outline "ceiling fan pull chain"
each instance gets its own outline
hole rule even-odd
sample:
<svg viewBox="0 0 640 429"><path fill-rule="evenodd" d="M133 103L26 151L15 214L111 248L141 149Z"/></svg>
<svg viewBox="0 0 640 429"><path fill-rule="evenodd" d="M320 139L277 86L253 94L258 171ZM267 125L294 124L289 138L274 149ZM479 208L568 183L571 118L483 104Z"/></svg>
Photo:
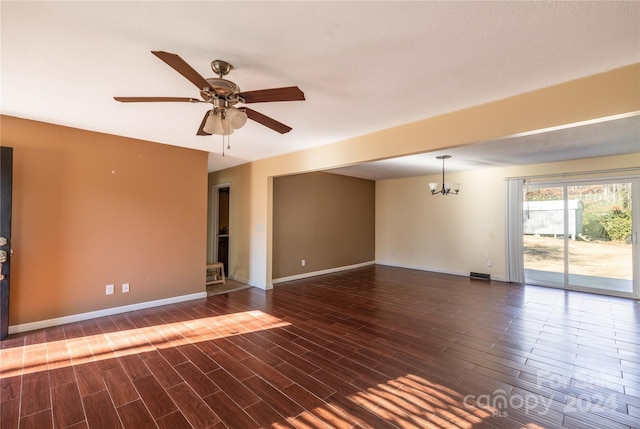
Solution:
<svg viewBox="0 0 640 429"><path fill-rule="evenodd" d="M227 143L227 150L230 150L230 135L228 134L223 134L222 137L222 156L225 156L225 137L226 135Z"/></svg>

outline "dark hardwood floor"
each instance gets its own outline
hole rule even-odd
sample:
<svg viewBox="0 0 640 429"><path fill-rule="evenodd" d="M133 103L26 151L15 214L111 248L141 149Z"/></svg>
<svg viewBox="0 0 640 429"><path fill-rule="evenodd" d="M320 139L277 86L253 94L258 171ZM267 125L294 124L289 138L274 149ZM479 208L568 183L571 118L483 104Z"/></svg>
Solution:
<svg viewBox="0 0 640 429"><path fill-rule="evenodd" d="M198 300L82 322L14 336L2 342L0 354L0 427L4 428L261 428L621 428L640 427L640 306L634 300L487 281L380 266L369 267L282 284L268 292L252 288Z"/></svg>

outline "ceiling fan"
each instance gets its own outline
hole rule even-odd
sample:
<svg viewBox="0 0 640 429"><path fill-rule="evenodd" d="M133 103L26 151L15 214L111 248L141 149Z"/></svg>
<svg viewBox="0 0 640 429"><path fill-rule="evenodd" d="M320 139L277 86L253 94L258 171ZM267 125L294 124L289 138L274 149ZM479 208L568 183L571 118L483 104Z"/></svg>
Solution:
<svg viewBox="0 0 640 429"><path fill-rule="evenodd" d="M211 62L211 68L219 77L205 79L178 55L162 51L150 51L191 82L199 89L201 99L185 97L114 97L115 101L126 102L175 102L210 103L213 108L206 113L196 135L209 135L216 134L227 136L245 124L247 119L251 119L282 134L289 132L292 128L254 110L247 107L234 107L238 103L248 104L252 103L305 100L304 93L296 86L249 91L242 92L237 84L224 78L234 67L224 60L215 60Z"/></svg>

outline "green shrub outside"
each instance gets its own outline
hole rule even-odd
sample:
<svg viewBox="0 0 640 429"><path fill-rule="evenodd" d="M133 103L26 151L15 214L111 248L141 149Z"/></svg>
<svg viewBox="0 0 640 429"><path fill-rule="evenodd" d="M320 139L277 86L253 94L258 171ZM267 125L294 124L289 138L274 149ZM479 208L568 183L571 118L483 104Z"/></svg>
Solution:
<svg viewBox="0 0 640 429"><path fill-rule="evenodd" d="M632 218L630 209L625 209L625 210L614 207L604 218L602 223L605 230L611 240L626 240L632 233Z"/></svg>
<svg viewBox="0 0 640 429"><path fill-rule="evenodd" d="M592 206L583 211L583 234L595 240L601 240L605 241L614 240L626 240L632 233L631 209L621 209L616 206L612 207Z"/></svg>

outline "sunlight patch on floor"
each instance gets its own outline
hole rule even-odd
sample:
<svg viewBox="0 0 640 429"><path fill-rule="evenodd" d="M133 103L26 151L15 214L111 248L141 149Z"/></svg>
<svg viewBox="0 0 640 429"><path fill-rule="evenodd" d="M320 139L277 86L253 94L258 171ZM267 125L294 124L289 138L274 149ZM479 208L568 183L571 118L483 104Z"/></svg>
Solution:
<svg viewBox="0 0 640 429"><path fill-rule="evenodd" d="M492 416L493 409L471 407L464 403L464 399L462 395L454 390L414 374L407 374L358 392L350 396L350 400L390 422L405 428L472 428L477 424Z"/></svg>
<svg viewBox="0 0 640 429"><path fill-rule="evenodd" d="M112 332L88 336L29 345L0 350L0 379L68 366L81 364L179 346L218 339L234 335L238 335L287 326L291 324L259 310L254 310L225 315L215 316Z"/></svg>

